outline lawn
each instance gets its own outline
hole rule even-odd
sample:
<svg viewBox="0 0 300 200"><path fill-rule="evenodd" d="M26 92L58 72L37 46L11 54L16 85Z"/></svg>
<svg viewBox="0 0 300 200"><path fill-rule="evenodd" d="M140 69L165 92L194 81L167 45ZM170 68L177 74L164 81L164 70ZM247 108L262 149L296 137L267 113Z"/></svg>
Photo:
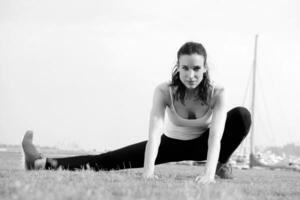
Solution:
<svg viewBox="0 0 300 200"><path fill-rule="evenodd" d="M11 199L41 199L45 200L52 199L132 199L178 199L183 200L188 199L203 199L201 200L214 199L230 200L237 199L291 199L300 200L300 173L294 171L258 169L244 170L234 169L234 180L221 180L219 178L215 184L207 185L202 185L192 182L196 175L203 172L203 167L168 164L165 164L156 166L156 173L161 177L157 180L144 180L142 177L142 169L134 169L105 172L96 172L88 170L84 171L47 171L43 170L39 171L25 171L22 167L21 162L22 154L18 153L0 152L0 200Z"/></svg>

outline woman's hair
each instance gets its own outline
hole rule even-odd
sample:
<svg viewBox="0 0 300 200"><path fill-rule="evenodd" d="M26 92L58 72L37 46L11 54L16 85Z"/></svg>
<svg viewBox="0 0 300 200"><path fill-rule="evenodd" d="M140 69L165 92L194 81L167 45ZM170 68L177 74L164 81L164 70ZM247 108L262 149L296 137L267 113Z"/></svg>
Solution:
<svg viewBox="0 0 300 200"><path fill-rule="evenodd" d="M207 54L205 49L202 44L194 42L187 42L178 50L177 55L177 60L176 64L173 69L172 74L172 79L170 84L169 84L173 89L174 87L174 99L179 100L184 104L184 100L186 91L186 88L179 78L179 70L178 72L179 64L179 60L180 56L185 55L189 55L196 54L200 55L204 57L204 65L207 69L207 71L203 74L203 78L201 82L196 88L195 91L196 89L197 95L196 93L197 100L201 100L204 104L208 104L209 99L208 98L209 89L211 86L207 65Z"/></svg>

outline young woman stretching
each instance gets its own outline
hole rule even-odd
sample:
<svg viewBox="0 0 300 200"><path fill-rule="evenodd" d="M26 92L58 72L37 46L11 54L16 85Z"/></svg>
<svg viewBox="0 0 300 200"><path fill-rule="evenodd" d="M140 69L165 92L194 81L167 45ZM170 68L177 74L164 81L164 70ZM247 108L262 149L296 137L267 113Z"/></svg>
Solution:
<svg viewBox="0 0 300 200"><path fill-rule="evenodd" d="M236 107L227 112L226 107L226 91L223 87L214 85L209 78L209 69L207 65L207 54L205 49L200 43L188 42L183 45L179 50L177 54L177 64L173 70L171 82L166 82L157 86L154 92L152 108L150 113L149 132L149 137L147 141L144 141L115 150L97 155L87 155L59 158L46 158L38 152L32 142L33 135L32 131L26 131L22 144L25 156L25 165L26 169L56 169L60 168L68 170L83 169L89 168L95 170L114 170L130 168L139 168L144 167L143 178L154 178L154 165L170 162L187 160L206 161L204 174L196 176L195 181L206 184L215 181L215 175L221 178L232 178L230 165L228 163L230 156L239 145L249 132L251 121L251 116L248 110L243 107Z"/></svg>

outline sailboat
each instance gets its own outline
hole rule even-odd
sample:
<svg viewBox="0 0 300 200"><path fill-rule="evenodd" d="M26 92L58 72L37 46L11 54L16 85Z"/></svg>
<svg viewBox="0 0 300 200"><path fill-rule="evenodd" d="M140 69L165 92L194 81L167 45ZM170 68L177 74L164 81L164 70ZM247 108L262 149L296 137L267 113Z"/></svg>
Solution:
<svg viewBox="0 0 300 200"><path fill-rule="evenodd" d="M243 154L244 158L247 157L244 155L249 155L248 160L249 160L248 164L248 168L261 167L271 169L287 169L298 170L291 166L286 165L282 164L272 164L272 165L261 162L257 155L255 151L255 145L254 141L255 137L255 126L256 128L255 118L256 110L255 112L256 94L256 88L257 80L256 82L257 62L257 54L258 38L258 34L255 35L254 53L253 62L252 77L252 85L251 106L251 110L252 124L250 133L250 137L247 137L243 142L240 147L238 151ZM248 92L249 86L249 80L246 89L246 91L243 102L243 105L245 105L246 97Z"/></svg>
<svg viewBox="0 0 300 200"><path fill-rule="evenodd" d="M255 108L256 80L256 73L257 53L258 35L255 35L254 53L253 64L252 63L253 68L250 75L251 75L248 80L242 105L246 105L246 100L250 84L252 81L252 89L250 111L251 109L252 125L250 131L250 136L247 136L237 150L237 153L238 157L237 161L244 164L248 164L241 167L244 168L252 168L256 166L260 166L261 167L265 165L263 163L259 161L255 154L254 142L255 124ZM250 78L252 75L252 80L250 83Z"/></svg>

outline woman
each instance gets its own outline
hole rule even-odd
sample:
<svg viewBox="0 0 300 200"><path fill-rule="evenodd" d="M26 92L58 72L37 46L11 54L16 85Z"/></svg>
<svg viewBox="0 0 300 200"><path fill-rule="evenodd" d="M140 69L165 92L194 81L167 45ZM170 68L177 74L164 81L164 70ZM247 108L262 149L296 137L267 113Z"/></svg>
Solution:
<svg viewBox="0 0 300 200"><path fill-rule="evenodd" d="M251 125L251 116L248 110L243 107L238 107L231 109L228 113L226 110L226 93L223 87L212 84L209 77L209 69L207 65L207 56L206 51L200 43L188 42L183 45L179 50L177 54L177 63L172 74L172 79L170 83L163 83L157 86L154 92L153 103L150 115L149 132L149 140L127 146L123 148L97 155L88 155L60 158L44 158L36 149L32 143L33 131L27 131L25 135L22 143L25 156L25 165L27 169L56 169L60 168L72 170L89 168L95 170L104 170L134 168L144 167L143 177L148 178L155 178L154 171L155 164L186 160L206 161L205 170L204 175L198 175L194 181L206 184L215 181L215 174L221 178L231 178L231 167L227 164L231 155L248 133Z"/></svg>

